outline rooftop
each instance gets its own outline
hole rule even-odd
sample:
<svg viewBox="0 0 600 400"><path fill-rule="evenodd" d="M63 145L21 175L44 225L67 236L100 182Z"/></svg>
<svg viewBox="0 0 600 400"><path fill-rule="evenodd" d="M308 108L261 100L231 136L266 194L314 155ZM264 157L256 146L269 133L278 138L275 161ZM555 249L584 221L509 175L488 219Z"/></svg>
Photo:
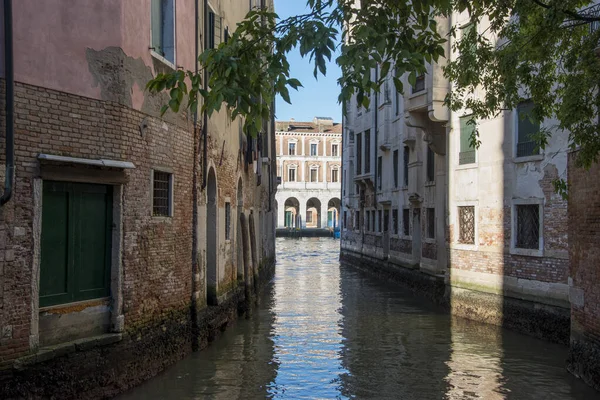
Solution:
<svg viewBox="0 0 600 400"><path fill-rule="evenodd" d="M276 121L276 131L281 132L311 133L342 133L342 124L333 122L333 118L329 117L316 117L311 121L306 122L304 121L296 121L292 119L288 121Z"/></svg>

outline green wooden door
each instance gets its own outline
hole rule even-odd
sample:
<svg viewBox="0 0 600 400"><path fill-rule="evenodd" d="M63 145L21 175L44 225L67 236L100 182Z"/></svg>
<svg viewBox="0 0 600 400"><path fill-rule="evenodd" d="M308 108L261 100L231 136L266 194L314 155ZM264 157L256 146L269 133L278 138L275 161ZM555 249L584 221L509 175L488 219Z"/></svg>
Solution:
<svg viewBox="0 0 600 400"><path fill-rule="evenodd" d="M112 215L112 186L85 184L45 181L43 191L40 288L40 307L105 297L109 295Z"/></svg>

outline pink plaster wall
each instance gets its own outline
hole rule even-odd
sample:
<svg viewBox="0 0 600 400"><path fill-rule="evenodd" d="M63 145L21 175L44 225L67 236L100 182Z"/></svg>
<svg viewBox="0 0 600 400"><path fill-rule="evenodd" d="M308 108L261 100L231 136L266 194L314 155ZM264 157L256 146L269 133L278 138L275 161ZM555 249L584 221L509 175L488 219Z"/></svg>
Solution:
<svg viewBox="0 0 600 400"><path fill-rule="evenodd" d="M16 81L58 90L92 98L100 99L100 88L94 84L95 80L90 72L86 55L86 49L102 50L108 47L120 47L129 56L137 59L141 58L146 65L152 68L153 63L150 51L150 0L13 0L14 60ZM177 40L176 59L177 65L189 69L194 69L194 0L176 0L176 36ZM134 108L141 107L139 88L135 87ZM4 74L3 58L4 52L2 47L2 55L0 73ZM3 30L0 30L0 43L3 43ZM0 21L4 20L0 7Z"/></svg>

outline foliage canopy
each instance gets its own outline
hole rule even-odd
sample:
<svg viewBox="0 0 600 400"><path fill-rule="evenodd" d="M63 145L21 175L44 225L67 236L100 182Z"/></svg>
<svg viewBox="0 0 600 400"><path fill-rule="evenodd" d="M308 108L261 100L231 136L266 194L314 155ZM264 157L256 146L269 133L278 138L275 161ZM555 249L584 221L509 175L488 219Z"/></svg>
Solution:
<svg viewBox="0 0 600 400"><path fill-rule="evenodd" d="M453 87L445 102L454 110L469 109L476 120L494 117L504 110L513 108L523 99L531 99L535 105L531 117L538 122L552 117L559 122L551 129L544 129L536 138L542 148L551 134L568 134L571 148L580 147L579 163L586 167L597 160L600 149L599 119L600 115L600 59L596 52L600 37L600 30L589 29L599 25L600 6L593 6L591 1L571 0L371 0L361 2L352 0L307 0L310 12L282 20L270 9L253 9L227 41L203 52L199 58L200 72L178 70L170 74L160 74L147 85L152 92L169 91L171 101L163 109L177 111L183 103L194 110L201 104L201 110L210 114L224 106L230 110L232 118L243 116L247 134L255 136L262 128L262 120L269 118L276 94L289 103L289 89L298 89L302 83L291 77L287 54L295 47L314 64L314 77L326 74L326 60L337 54L336 62L341 68L339 101L343 103L355 95L364 106L368 106L370 93L380 88L389 71L394 70L396 90L403 92L402 75L406 74L409 83L414 83L416 76L426 71L426 64L436 62L443 58L446 41L451 40L455 55L443 70ZM440 22L466 11L472 24L490 26L484 31L471 30L465 35L458 35L456 25L448 31L439 28ZM205 89L201 83L202 70L208 71L209 80ZM377 66L381 71L376 81L372 72ZM472 96L476 89L483 89L481 96Z"/></svg>

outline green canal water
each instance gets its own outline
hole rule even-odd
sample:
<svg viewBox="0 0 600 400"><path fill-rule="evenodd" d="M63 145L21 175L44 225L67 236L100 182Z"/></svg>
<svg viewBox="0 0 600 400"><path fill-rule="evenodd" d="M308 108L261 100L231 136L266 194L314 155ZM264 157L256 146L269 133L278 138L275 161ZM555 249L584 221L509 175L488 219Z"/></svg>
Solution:
<svg viewBox="0 0 600 400"><path fill-rule="evenodd" d="M191 355L155 378L119 397L120 400L147 399L343 399L347 398L368 399L597 399L600 394L568 374L565 368L567 348L506 330L452 317L427 301L391 282L384 282L339 263L339 241L328 238L277 239L278 256L275 276L250 318L239 320L205 350Z"/></svg>

